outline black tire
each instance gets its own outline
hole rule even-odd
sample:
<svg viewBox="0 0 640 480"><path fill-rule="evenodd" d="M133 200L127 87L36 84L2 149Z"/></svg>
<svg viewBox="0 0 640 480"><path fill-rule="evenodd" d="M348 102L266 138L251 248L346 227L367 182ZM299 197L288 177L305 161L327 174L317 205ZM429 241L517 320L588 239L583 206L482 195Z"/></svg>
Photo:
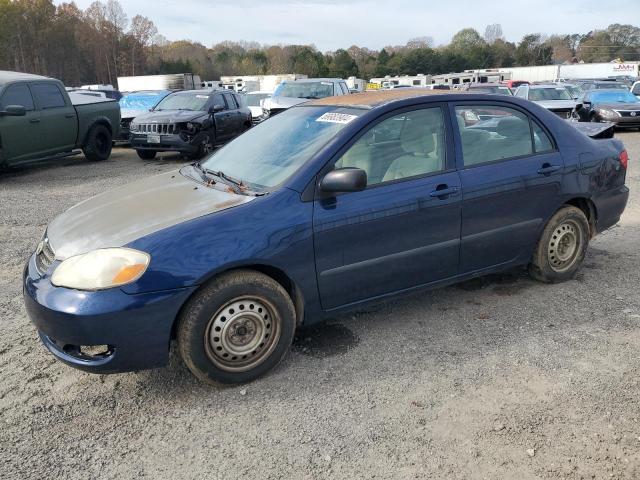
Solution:
<svg viewBox="0 0 640 480"><path fill-rule="evenodd" d="M101 124L97 124L92 126L87 135L85 144L82 150L86 158L91 161L102 161L108 159L112 150L112 135L108 128Z"/></svg>
<svg viewBox="0 0 640 480"><path fill-rule="evenodd" d="M195 294L184 307L179 317L177 327L177 341L180 354L185 364L196 377L205 382L215 384L232 384L248 382L260 377L279 363L289 350L293 340L296 323L295 309L290 297L282 286L266 275L250 270L239 270L220 275Z"/></svg>
<svg viewBox="0 0 640 480"><path fill-rule="evenodd" d="M151 160L155 158L157 153L156 151L150 150L136 150L136 152L140 159L147 160Z"/></svg>
<svg viewBox="0 0 640 480"><path fill-rule="evenodd" d="M565 206L557 211L548 222L535 249L529 269L530 275L536 280L547 283L556 283L572 279L581 266L587 250L590 237L590 228L587 218L581 209L571 206Z"/></svg>
<svg viewBox="0 0 640 480"><path fill-rule="evenodd" d="M212 152L214 148L215 141L215 137L213 133L209 132L202 132L197 134L192 143L198 145L198 148L195 154L190 155L189 158L196 160L203 158Z"/></svg>

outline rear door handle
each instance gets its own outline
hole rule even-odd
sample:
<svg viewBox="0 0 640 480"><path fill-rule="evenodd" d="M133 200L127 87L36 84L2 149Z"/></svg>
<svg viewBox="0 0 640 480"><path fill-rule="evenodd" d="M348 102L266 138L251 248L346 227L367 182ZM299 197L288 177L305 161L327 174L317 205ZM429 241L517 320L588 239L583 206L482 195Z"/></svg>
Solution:
<svg viewBox="0 0 640 480"><path fill-rule="evenodd" d="M436 189L430 193L431 198L432 197L436 197L440 198L445 197L451 195L455 195L459 192L459 188L454 186L455 187L450 187L446 185L439 185Z"/></svg>
<svg viewBox="0 0 640 480"><path fill-rule="evenodd" d="M555 165L544 164L537 172L538 174L547 175L548 175L557 171L561 169L561 166Z"/></svg>
<svg viewBox="0 0 640 480"><path fill-rule="evenodd" d="M33 123L39 123L40 121L40 119L38 118L33 118L28 120L30 121L28 122Z"/></svg>
<svg viewBox="0 0 640 480"><path fill-rule="evenodd" d="M65 118L74 118L75 116L75 114L73 113L67 113L69 114L65 114Z"/></svg>

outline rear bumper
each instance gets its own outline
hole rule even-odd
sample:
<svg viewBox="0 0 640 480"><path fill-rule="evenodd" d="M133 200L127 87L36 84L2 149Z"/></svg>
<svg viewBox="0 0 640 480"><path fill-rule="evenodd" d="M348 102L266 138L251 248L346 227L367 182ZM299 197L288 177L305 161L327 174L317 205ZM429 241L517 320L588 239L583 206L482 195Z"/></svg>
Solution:
<svg viewBox="0 0 640 480"><path fill-rule="evenodd" d="M33 255L24 271L23 294L27 313L35 326L45 347L59 360L75 368L94 373L116 373L164 366L168 362L169 346L173 324L181 307L192 292L194 288L130 295L118 289L89 292L56 287L52 285L48 276L40 276L36 269ZM93 354L89 348L101 346L99 353Z"/></svg>
<svg viewBox="0 0 640 480"><path fill-rule="evenodd" d="M623 186L610 191L602 193L593 198L597 210L596 231L599 233L609 228L618 223L627 205L629 194L629 190L627 186Z"/></svg>
<svg viewBox="0 0 640 480"><path fill-rule="evenodd" d="M197 153L199 146L184 140L178 134L164 134L160 135L160 143L148 143L147 138L147 134L137 134L131 133L129 136L131 147L137 150L147 150L161 152L178 152L188 154L193 154Z"/></svg>

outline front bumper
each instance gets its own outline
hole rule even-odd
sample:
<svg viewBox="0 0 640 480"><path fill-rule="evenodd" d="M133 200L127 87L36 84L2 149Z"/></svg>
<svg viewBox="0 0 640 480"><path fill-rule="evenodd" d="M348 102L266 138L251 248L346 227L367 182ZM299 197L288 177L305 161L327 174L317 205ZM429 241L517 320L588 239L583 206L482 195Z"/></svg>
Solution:
<svg viewBox="0 0 640 480"><path fill-rule="evenodd" d="M59 360L75 368L94 373L114 373L153 368L166 365L169 357L169 347L173 325L180 308L196 287L182 289L130 295L117 288L92 292L56 287L52 285L48 274L41 276L36 269L33 255L24 270L23 293L27 313L35 326L45 347ZM86 353L97 350L97 346L102 346L98 354Z"/></svg>
<svg viewBox="0 0 640 480"><path fill-rule="evenodd" d="M189 141L184 139L178 134L150 134L153 136L160 136L160 143L149 143L147 134L130 133L129 138L132 147L137 150L147 150L161 152L178 152L186 154L196 154L199 147L197 144L193 144Z"/></svg>

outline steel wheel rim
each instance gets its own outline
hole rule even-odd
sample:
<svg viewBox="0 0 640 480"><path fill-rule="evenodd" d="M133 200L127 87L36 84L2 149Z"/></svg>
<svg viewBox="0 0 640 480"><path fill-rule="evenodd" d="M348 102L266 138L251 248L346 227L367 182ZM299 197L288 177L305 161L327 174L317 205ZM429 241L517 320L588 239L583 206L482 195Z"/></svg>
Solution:
<svg viewBox="0 0 640 480"><path fill-rule="evenodd" d="M246 296L236 298L228 302L213 315L207 327L205 335L205 348L207 355L214 365L227 372L241 372L251 370L265 361L271 354L277 345L280 335L280 326L274 306L267 300L261 297Z"/></svg>
<svg viewBox="0 0 640 480"><path fill-rule="evenodd" d="M567 220L556 227L551 236L548 247L548 256L550 267L557 272L564 272L571 268L574 264L579 254L582 244L582 237L579 226L574 220Z"/></svg>

